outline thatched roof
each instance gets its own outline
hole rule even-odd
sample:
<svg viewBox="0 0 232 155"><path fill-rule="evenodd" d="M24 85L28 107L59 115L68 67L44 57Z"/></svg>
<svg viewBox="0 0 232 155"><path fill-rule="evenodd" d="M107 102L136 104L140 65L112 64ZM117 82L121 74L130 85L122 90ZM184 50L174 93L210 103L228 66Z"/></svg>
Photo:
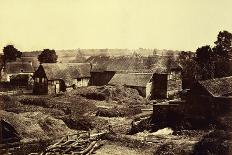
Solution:
<svg viewBox="0 0 232 155"><path fill-rule="evenodd" d="M21 57L21 61L24 62L29 62L27 63L31 62L34 69L37 69L39 67L40 63L37 57Z"/></svg>
<svg viewBox="0 0 232 155"><path fill-rule="evenodd" d="M166 73L176 69L181 70L181 67L172 59L168 57L143 57L127 56L123 56L121 57L96 57L96 59L92 58L93 59L89 60L93 65L92 72L106 71L127 72L135 72L154 73Z"/></svg>
<svg viewBox="0 0 232 155"><path fill-rule="evenodd" d="M121 86L119 85L133 86L146 87L147 83L149 83L149 82L151 79L153 75L154 74L146 73L119 73L115 74L108 84L111 85L117 85Z"/></svg>
<svg viewBox="0 0 232 155"><path fill-rule="evenodd" d="M232 76L228 77L218 78L208 80L200 81L199 82L200 85L208 92L213 96L216 97L224 96L228 96L228 95L232 94Z"/></svg>
<svg viewBox="0 0 232 155"><path fill-rule="evenodd" d="M49 80L57 80L59 79L64 80L65 83L72 83L73 79L81 78L90 77L90 73L91 67L89 63L45 63L41 64L42 69L43 68L45 75L48 79ZM36 75L41 73L36 72L34 76L38 76Z"/></svg>
<svg viewBox="0 0 232 155"><path fill-rule="evenodd" d="M7 73L10 74L25 73L33 73L34 71L33 67L32 67L31 63L25 62L8 62L5 67Z"/></svg>

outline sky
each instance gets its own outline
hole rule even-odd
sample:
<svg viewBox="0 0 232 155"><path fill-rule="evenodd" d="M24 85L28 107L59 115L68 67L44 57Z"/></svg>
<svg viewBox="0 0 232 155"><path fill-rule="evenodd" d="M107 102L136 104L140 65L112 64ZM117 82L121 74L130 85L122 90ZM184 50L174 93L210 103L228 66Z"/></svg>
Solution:
<svg viewBox="0 0 232 155"><path fill-rule="evenodd" d="M12 44L21 51L25 51L40 50L45 48L56 49L98 48L127 48L131 49L142 48L150 48L178 50L189 50L194 51L199 47L206 45L213 45L219 31L225 30L232 32L232 0L136 0L0 0L0 50L8 44Z"/></svg>

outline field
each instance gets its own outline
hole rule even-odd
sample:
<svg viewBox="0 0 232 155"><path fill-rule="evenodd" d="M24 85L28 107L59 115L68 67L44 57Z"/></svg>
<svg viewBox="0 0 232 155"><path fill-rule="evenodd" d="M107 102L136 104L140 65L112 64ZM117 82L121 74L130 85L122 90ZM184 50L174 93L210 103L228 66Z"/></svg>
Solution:
<svg viewBox="0 0 232 155"><path fill-rule="evenodd" d="M90 131L94 133L103 132L110 132L104 138L104 145L96 151L96 154L145 154L193 154L200 154L201 151L210 152L218 154L224 152L228 152L229 147L226 142L231 140L226 137L228 132L223 130L219 130L213 126L201 129L189 130L182 129L178 130L172 129L167 126L153 131L149 123L150 118L148 118L137 122L143 130L134 132L133 134L129 134L134 125L131 123L144 115L149 116L151 113L143 111L143 109L150 109L151 107L146 99L141 97L136 90L122 87L105 86L97 87L92 86L90 87L82 88L54 96L48 95L39 96L29 95L16 95L10 96L2 95L0 101L2 117L9 122L20 131L21 142L26 143L37 143L40 141L49 141L49 144L54 142L64 136L80 131ZM221 149L211 150L208 146L212 145L211 141Z"/></svg>

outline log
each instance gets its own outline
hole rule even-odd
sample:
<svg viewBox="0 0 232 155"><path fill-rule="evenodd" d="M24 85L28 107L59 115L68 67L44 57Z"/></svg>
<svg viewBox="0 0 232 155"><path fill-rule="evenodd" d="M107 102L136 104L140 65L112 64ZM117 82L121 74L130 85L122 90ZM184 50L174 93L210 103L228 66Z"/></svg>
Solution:
<svg viewBox="0 0 232 155"><path fill-rule="evenodd" d="M94 146L97 142L98 141L95 141L91 142L89 146L85 149L84 150L79 152L74 152L77 154L84 155L82 154L87 154Z"/></svg>
<svg viewBox="0 0 232 155"><path fill-rule="evenodd" d="M91 155L91 154L102 146L103 146L103 144L100 140L100 142L97 142L93 147L87 154L87 155Z"/></svg>
<svg viewBox="0 0 232 155"><path fill-rule="evenodd" d="M56 147L62 143L66 138L64 137L62 138L58 141L58 142L54 144L49 146L47 149L48 150L52 148Z"/></svg>

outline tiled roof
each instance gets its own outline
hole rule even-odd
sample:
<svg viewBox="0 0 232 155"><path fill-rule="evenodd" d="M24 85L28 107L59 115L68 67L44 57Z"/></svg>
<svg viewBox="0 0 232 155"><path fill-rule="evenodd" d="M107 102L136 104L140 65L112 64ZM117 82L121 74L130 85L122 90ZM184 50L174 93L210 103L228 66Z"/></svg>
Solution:
<svg viewBox="0 0 232 155"><path fill-rule="evenodd" d="M232 76L228 77L218 78L208 80L200 81L199 80L199 84L209 92L212 96L217 97L222 96L226 96L230 94L232 94Z"/></svg>

